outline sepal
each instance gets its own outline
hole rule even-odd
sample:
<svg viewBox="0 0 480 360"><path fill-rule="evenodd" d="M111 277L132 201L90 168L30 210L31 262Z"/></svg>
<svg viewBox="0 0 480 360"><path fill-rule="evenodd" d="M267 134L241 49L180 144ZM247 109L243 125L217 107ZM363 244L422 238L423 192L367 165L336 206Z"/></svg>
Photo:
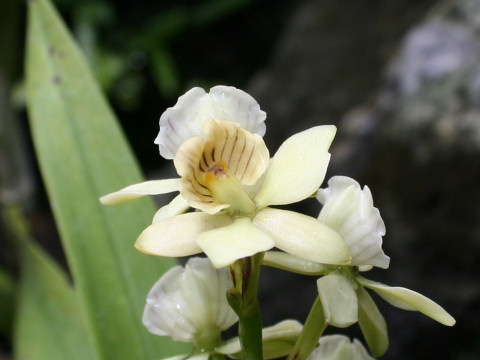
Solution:
<svg viewBox="0 0 480 360"><path fill-rule="evenodd" d="M418 311L444 325L449 326L453 326L456 322L454 318L439 305L428 298L414 291L401 287L392 287L360 277L357 277L358 282L364 286L376 292L385 300L394 306L406 310L414 310Z"/></svg>
<svg viewBox="0 0 480 360"><path fill-rule="evenodd" d="M289 354L293 347L302 330L302 326L298 321L292 320L286 320L269 327L262 329L263 357L265 359L273 359L285 356ZM242 358L242 352L239 338L238 337L228 341L221 346L216 348L216 352L236 358Z"/></svg>
<svg viewBox="0 0 480 360"><path fill-rule="evenodd" d="M352 281L345 276L339 274L333 273L322 277L317 280L317 286L320 299L324 311L325 321L334 326L342 328L350 326L358 321L358 309L357 296Z"/></svg>

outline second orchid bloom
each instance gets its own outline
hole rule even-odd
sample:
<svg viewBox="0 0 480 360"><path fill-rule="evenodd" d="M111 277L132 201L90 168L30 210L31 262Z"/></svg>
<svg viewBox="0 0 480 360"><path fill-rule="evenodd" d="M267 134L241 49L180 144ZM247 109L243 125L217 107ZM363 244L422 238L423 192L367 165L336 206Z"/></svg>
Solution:
<svg viewBox="0 0 480 360"><path fill-rule="evenodd" d="M173 159L179 178L145 182L129 186L121 190L103 197L101 201L106 204L113 204L145 195L152 195L179 191L180 195L156 213L153 223L141 233L135 245L140 251L153 255L177 257L186 256L204 252L217 268L229 265L237 260L276 247L288 253L313 262L328 264L349 264L351 257L348 248L341 236L335 230L314 218L299 213L270 207L298 202L315 194L323 182L330 157L328 150L336 132L335 126L317 126L294 135L285 141L271 159L267 148L261 136L265 131L265 114L251 96L240 90L224 86L216 86L206 93L201 88L194 88L181 97L175 106L166 110L160 119L160 132L156 140L162 156ZM186 212L190 207L197 211Z"/></svg>

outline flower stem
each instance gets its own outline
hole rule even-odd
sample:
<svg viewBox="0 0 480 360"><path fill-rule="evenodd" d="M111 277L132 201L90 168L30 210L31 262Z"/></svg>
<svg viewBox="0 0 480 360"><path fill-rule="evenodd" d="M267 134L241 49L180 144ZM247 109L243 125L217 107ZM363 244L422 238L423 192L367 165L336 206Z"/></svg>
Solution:
<svg viewBox="0 0 480 360"><path fill-rule="evenodd" d="M317 296L308 316L302 331L293 348L287 360L304 360L309 356L317 345L320 337L328 325L325 321L323 308L319 297Z"/></svg>
<svg viewBox="0 0 480 360"><path fill-rule="evenodd" d="M258 285L261 263L264 253L260 253L252 256L238 260L230 266L230 273L234 286L227 294L227 298L230 305L239 317L239 337L244 360L262 360L263 356L262 349L262 321L260 305L257 298L258 290Z"/></svg>

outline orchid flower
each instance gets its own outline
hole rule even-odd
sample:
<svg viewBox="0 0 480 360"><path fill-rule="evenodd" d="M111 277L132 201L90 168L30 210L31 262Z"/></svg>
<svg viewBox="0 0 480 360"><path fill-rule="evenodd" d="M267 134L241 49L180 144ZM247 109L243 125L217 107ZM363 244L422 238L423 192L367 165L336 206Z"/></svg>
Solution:
<svg viewBox="0 0 480 360"><path fill-rule="evenodd" d="M225 294L232 285L226 269L214 269L208 259L202 258L191 258L184 267L176 266L167 271L155 284L149 292L143 316L143 323L151 333L162 336L169 335L176 341L191 342L195 344L196 350L204 352L213 350L221 341L220 332L227 329L238 321L238 317L228 304Z"/></svg>
<svg viewBox="0 0 480 360"><path fill-rule="evenodd" d="M276 252L267 252L264 259L266 264L305 274L324 275L317 280L317 286L326 322L337 327L347 327L358 322L374 355L379 356L385 352L388 346L387 326L383 317L365 288L371 289L392 305L407 310L417 310L446 326L454 326L455 319L439 305L419 293L402 287L392 287L360 277L360 271L370 270L373 266L388 268L390 259L382 251L382 237L385 233L385 226L378 209L374 207L370 190L366 187L362 190L359 184L352 178L336 176L329 180L327 189L319 189L317 198L323 204L318 220L336 231L347 245L352 258L351 263L345 266L335 266L315 263Z"/></svg>
<svg viewBox="0 0 480 360"><path fill-rule="evenodd" d="M205 252L216 268L229 265L237 260L275 247L306 260L330 264L348 264L351 256L340 235L328 226L311 217L291 211L271 208L270 205L283 205L298 202L314 194L323 182L330 157L328 150L336 131L335 126L317 126L294 135L285 141L271 160L262 137L265 131L265 114L251 96L240 90L230 87L216 86L207 94L202 89L194 88L181 97L175 106L166 110L160 119L160 132L155 142L159 145L161 155L168 159L173 158L175 167L180 178L145 182L127 187L115 193L104 196L101 201L106 204L116 203L137 197L179 191L180 195L156 214L152 225L145 229L136 241L135 247L145 253L162 256L180 257ZM190 206L198 211L184 213Z"/></svg>
<svg viewBox="0 0 480 360"><path fill-rule="evenodd" d="M373 201L370 189L366 185L362 190L359 184L354 179L343 176L334 176L328 182L328 187L324 189L320 189L317 194L317 198L323 206L318 217L319 221L327 225L336 231L342 238L348 246L352 259L349 265L356 266L360 266L364 269L374 266L386 269L389 266L390 258L383 253L382 246L382 238L385 234L385 226L378 209L373 206Z"/></svg>

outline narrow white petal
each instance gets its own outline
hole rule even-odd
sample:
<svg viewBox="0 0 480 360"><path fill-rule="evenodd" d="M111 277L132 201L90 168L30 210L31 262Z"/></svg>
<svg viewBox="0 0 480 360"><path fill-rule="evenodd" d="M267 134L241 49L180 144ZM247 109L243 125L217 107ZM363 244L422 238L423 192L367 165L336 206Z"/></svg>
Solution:
<svg viewBox="0 0 480 360"><path fill-rule="evenodd" d="M254 225L269 235L275 242L275 246L291 254L310 261L328 264L349 264L350 257L347 247L339 235L333 230L316 219L305 215L290 211L270 208L266 208L259 212L253 221Z"/></svg>
<svg viewBox="0 0 480 360"><path fill-rule="evenodd" d="M116 192L105 195L100 198L100 203L109 205L116 204L135 199L136 198L148 195L155 195L173 192L179 190L180 182L180 178L174 179L153 180L131 185L124 188Z"/></svg>
<svg viewBox="0 0 480 360"><path fill-rule="evenodd" d="M407 310L416 310L444 325L451 326L455 325L455 319L438 304L426 297L414 291L401 287L392 287L360 277L356 278L362 285L375 291L383 298L392 305Z"/></svg>
<svg viewBox="0 0 480 360"><path fill-rule="evenodd" d="M154 223L164 219L178 215L187 211L190 207L186 201L181 195L177 195L170 203L160 208L155 214L153 218L152 223Z"/></svg>
<svg viewBox="0 0 480 360"><path fill-rule="evenodd" d="M330 157L328 150L335 135L336 129L333 125L326 126L317 126L294 135L285 141L278 150L273 158L265 176L263 185L255 200L259 208L271 205L279 205L297 202L306 198L315 193L323 182L329 161Z"/></svg>
<svg viewBox="0 0 480 360"><path fill-rule="evenodd" d="M190 90L178 99L176 104L164 112L160 118L160 131L155 141L159 146L161 156L168 159L173 159L180 146L187 140L193 137L204 135L203 128L205 121L211 119L232 121L240 124L242 128L253 133L263 136L265 132L265 112L261 111L257 102L248 94L243 91L233 87L217 86L212 88L208 94L202 89L197 87Z"/></svg>
<svg viewBox="0 0 480 360"><path fill-rule="evenodd" d="M388 268L390 259L382 250L382 236L385 235L385 226L378 209L373 206L373 201L371 193L367 186L362 190L359 184L355 180L348 177L340 176L334 176L328 182L328 187L324 189L320 189L317 196L318 200L323 204L318 219L338 232L347 245L352 256L352 265L371 265L383 268Z"/></svg>
<svg viewBox="0 0 480 360"><path fill-rule="evenodd" d="M214 267L218 268L229 265L238 259L253 255L257 253L271 249L275 244L273 240L267 235L253 226L250 218L241 218L236 220L233 224L215 229L207 232L203 232L197 237L196 241L198 245L205 252L212 262Z"/></svg>
<svg viewBox="0 0 480 360"><path fill-rule="evenodd" d="M229 217L224 215L211 215L199 212L187 213L172 217L156 222L145 229L140 235L134 246L140 251L148 254L172 257L186 256L196 254L202 251L195 242L196 237L201 233L207 231L229 224L231 221Z"/></svg>
<svg viewBox="0 0 480 360"><path fill-rule="evenodd" d="M317 286L325 317L325 321L330 324L337 327L347 327L357 322L358 320L358 303L356 293L350 280L342 275L333 273L322 277L317 280Z"/></svg>

